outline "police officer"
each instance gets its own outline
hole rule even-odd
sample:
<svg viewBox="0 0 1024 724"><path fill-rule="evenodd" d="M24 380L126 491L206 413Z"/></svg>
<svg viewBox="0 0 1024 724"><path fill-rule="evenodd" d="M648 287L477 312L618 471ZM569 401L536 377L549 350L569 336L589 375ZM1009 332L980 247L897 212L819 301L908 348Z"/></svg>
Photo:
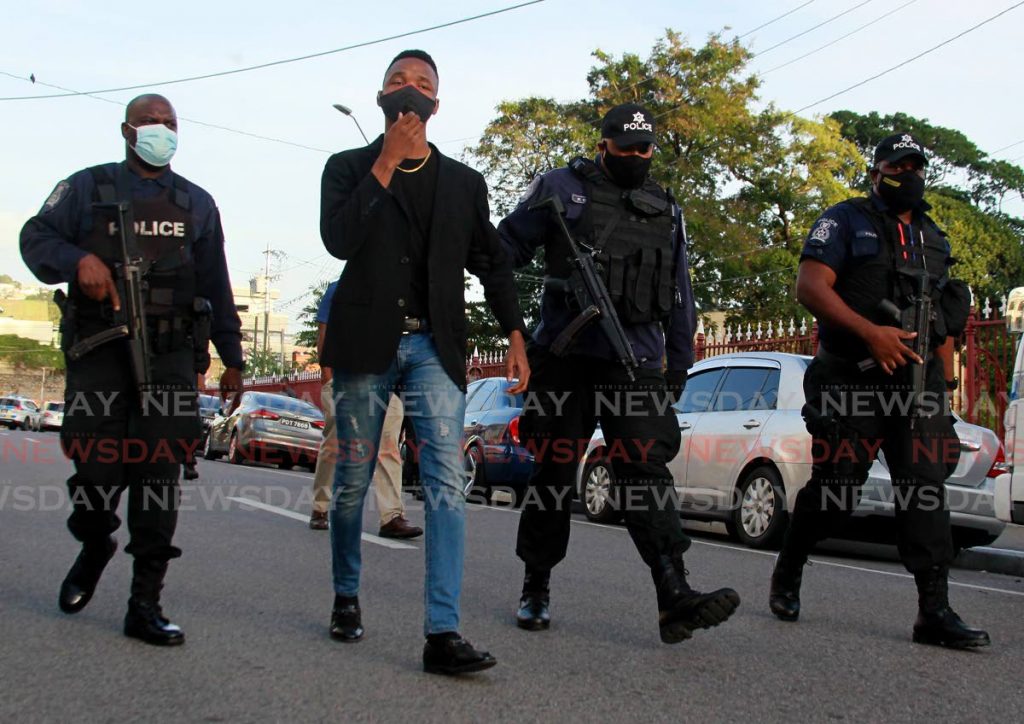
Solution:
<svg viewBox="0 0 1024 724"><path fill-rule="evenodd" d="M656 586L661 640L672 644L691 637L693 630L725 622L739 604L739 596L730 588L703 595L688 586L682 555L691 543L683 532L667 464L680 450L680 434L671 402L680 396L693 359L692 342L696 316L686 257L686 239L681 212L670 193L648 177L656 140L654 119L646 108L631 103L613 107L603 118L596 159L579 158L534 180L519 206L498 227L516 266L528 264L539 246L544 248L545 274L540 320L528 349L532 373L519 429L526 446L533 449L537 464L524 500L516 551L525 564L523 591L516 617L518 626L531 631L549 628L550 572L565 557L570 529L570 505L580 457L600 420L608 450L621 451L612 461L627 528L644 562L649 566ZM596 324L587 328L561 357L552 352L552 344L580 312L568 283L571 271L568 243L549 210L533 206L551 196L559 197L565 209L564 218L576 241L593 253L639 366L632 380Z"/></svg>
<svg viewBox="0 0 1024 724"><path fill-rule="evenodd" d="M120 524L116 511L121 493L127 489L129 542L125 550L135 558L124 633L152 645L183 644L183 631L163 616L159 601L168 562L182 552L171 544L177 521L178 475L187 450L197 447L200 433L197 411L192 327L198 296L212 303L212 339L227 368L219 382L223 394L240 390L242 362L240 323L234 305L224 253L224 240L218 211L210 194L170 170L169 164L177 145L177 119L171 104L160 95L143 95L129 102L120 132L126 143L126 161L86 168L58 184L37 215L25 224L19 241L26 265L43 283L70 285L61 328L67 371L62 444L76 471L68 480L72 511L67 526L83 547L60 588L59 605L65 613L77 613L89 603L103 570L117 548L112 534ZM143 305L147 319L151 384L143 390L135 383L125 338L111 340L72 360L69 347L111 328L125 303L123 286L115 282L115 269L121 258L117 213L93 204L130 200L144 275Z"/></svg>
<svg viewBox="0 0 1024 724"><path fill-rule="evenodd" d="M918 139L906 133L889 136L877 145L870 173L872 188L869 198L853 198L831 207L814 223L802 252L797 281L797 298L819 321L820 346L806 372L804 417L813 441L812 477L796 498L791 523L771 579L770 608L781 620L794 621L799 617L802 570L812 546L833 533L850 515L879 448L884 453L893 484L899 552L918 587L919 613L913 629L914 642L958 648L989 645L988 633L967 627L948 604L948 568L954 554L943 483L958 461L959 447L945 392L956 388L952 362L952 337L962 332L969 309L969 294L964 283L950 279L949 269L954 263L946 236L926 213L930 207L923 198L927 152ZM930 298L935 310L926 341L897 326L895 309L907 310L916 299ZM924 394L914 394L912 383L914 370L924 373Z"/></svg>

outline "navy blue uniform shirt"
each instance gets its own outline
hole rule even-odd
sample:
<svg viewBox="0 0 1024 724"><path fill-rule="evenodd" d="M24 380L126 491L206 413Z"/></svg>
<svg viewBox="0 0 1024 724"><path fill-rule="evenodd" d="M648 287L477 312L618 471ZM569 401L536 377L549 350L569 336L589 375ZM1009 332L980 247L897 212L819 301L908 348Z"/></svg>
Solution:
<svg viewBox="0 0 1024 724"><path fill-rule="evenodd" d="M339 283L337 280L329 284L325 290L324 294L318 307L316 318L316 322L322 324L327 324L329 320L331 306L333 298Z"/></svg>
<svg viewBox="0 0 1024 724"><path fill-rule="evenodd" d="M849 263L859 258L873 256L878 253L880 242L877 230L871 219L854 205L845 201L827 209L813 224L803 247L800 260L811 259L824 263L838 274L845 272ZM934 235L940 236L948 254L950 247L945 235L925 213L931 207L924 202L921 209L914 211L908 230L907 238L913 241L919 238L919 230L930 240ZM888 206L878 195L872 192L869 197L875 208L884 213L888 212Z"/></svg>
<svg viewBox="0 0 1024 724"><path fill-rule="evenodd" d="M47 284L70 283L76 277L78 261L88 253L78 246L93 230L92 204L95 200L95 185L92 173L86 169L77 172L67 179L59 183L38 214L27 222L21 231L20 248L25 263L39 280ZM241 344L241 325L234 302L224 251L224 236L217 207L210 194L195 184L187 182L194 228L193 254L196 272L196 294L210 299L213 310L211 339L225 366L241 369L243 359ZM155 179L144 179L128 169L132 198L146 199L158 196L172 184L171 173L165 173ZM119 163L111 163L103 166L109 178L116 178Z"/></svg>
<svg viewBox="0 0 1024 724"><path fill-rule="evenodd" d="M572 233L583 214L588 202L584 182L570 168L558 168L535 179L516 209L499 224L498 231L512 259L513 267L522 267L532 260L538 248L550 242L553 248L567 248L548 208L529 210L530 204L553 195L559 196L565 207L567 226ZM687 370L693 364L693 338L696 327L696 313L686 254L686 236L681 210L676 206L674 210L674 243L677 291L671 313L663 330L659 322L623 326L634 352L642 367L660 369L667 353L667 370ZM570 309L565 294L545 291L541 306L541 321L532 334L539 345L550 346L577 314ZM578 353L610 359L616 359L609 342L595 323L581 335L572 350Z"/></svg>

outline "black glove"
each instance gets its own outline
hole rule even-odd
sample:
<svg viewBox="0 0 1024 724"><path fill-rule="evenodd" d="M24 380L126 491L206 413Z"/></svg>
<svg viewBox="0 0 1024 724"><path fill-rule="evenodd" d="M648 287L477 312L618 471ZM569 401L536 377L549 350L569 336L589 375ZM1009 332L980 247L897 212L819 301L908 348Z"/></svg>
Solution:
<svg viewBox="0 0 1024 724"><path fill-rule="evenodd" d="M686 385L687 379L687 374L686 370L667 370L664 374L666 382L666 386L668 391L673 394L676 402L680 400Z"/></svg>

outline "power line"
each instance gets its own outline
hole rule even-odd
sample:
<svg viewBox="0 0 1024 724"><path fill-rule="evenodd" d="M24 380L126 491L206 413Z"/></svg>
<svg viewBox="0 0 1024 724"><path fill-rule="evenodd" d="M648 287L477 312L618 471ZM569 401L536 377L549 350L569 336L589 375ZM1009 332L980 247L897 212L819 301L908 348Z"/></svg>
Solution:
<svg viewBox="0 0 1024 724"><path fill-rule="evenodd" d="M916 60L956 40L993 21L1024 4L1024 0L1022 0L998 13L920 53L864 80L800 108L790 113L786 117L793 116L815 106L839 96L879 78Z"/></svg>
<svg viewBox="0 0 1024 724"><path fill-rule="evenodd" d="M862 2L809 28L766 49L759 51L755 57L763 55L793 40L803 36L838 19L855 10L874 1L875 0L863 0Z"/></svg>
<svg viewBox="0 0 1024 724"><path fill-rule="evenodd" d="M512 11L543 2L545 0L530 0L515 5L423 28L329 50L291 58L277 60L246 67L163 81L106 89L58 94L12 97L0 97L0 101L33 100L136 90L237 74L326 56L454 26Z"/></svg>
<svg viewBox="0 0 1024 724"><path fill-rule="evenodd" d="M752 29L741 35L737 36L737 39L741 39L780 20L797 11L813 3L816 0L808 0L808 1L799 6L776 17Z"/></svg>
<svg viewBox="0 0 1024 724"><path fill-rule="evenodd" d="M1020 140L1012 143L1002 147L993 151L992 151L990 155L994 155L995 154L1024 143L1024 139Z"/></svg>
<svg viewBox="0 0 1024 724"><path fill-rule="evenodd" d="M918 1L916 0L909 0L906 3L843 35L811 51L772 68L761 72L756 75L762 76L788 66L806 58L832 46L873 25L908 6Z"/></svg>
<svg viewBox="0 0 1024 724"><path fill-rule="evenodd" d="M186 117L180 115L179 119L194 124L249 137L313 151L330 154L332 151L273 137L266 136ZM38 85L69 91L68 96L85 96L103 102L123 107L127 104L88 92L80 92L57 85L10 73L6 71L0 71L0 74L14 79L32 82Z"/></svg>

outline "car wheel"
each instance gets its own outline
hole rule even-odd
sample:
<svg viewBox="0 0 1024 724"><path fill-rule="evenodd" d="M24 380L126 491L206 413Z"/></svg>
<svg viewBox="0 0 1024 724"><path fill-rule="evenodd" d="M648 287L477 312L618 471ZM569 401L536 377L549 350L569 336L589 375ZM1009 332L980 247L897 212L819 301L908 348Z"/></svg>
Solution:
<svg viewBox="0 0 1024 724"><path fill-rule="evenodd" d="M957 556L966 549L975 547L991 545L999 536L983 531L970 529L959 527L953 527L951 532L954 548L954 556Z"/></svg>
<svg viewBox="0 0 1024 724"><path fill-rule="evenodd" d="M618 520L621 516L617 502L614 471L610 463L600 457L594 457L587 463L581 482L580 500L583 504L585 515L589 520L599 523L612 523Z"/></svg>
<svg viewBox="0 0 1024 724"><path fill-rule="evenodd" d="M28 418L27 417L22 420L22 421L20 426L23 431L29 431L30 429Z"/></svg>
<svg viewBox="0 0 1024 724"><path fill-rule="evenodd" d="M485 504L490 503L490 489L486 481L486 474L484 466L484 456L480 446L475 444L466 449L464 456L464 468L467 479L465 490L467 498L473 498L468 502L479 502Z"/></svg>
<svg viewBox="0 0 1024 724"><path fill-rule="evenodd" d="M736 502L731 520L727 526L731 534L747 546L757 549L771 548L779 545L788 523L785 492L778 472L772 467L765 465L750 470L736 487Z"/></svg>
<svg viewBox="0 0 1024 724"><path fill-rule="evenodd" d="M286 455L284 458L278 462L278 468L281 470L291 470L294 466L294 461L291 457Z"/></svg>
<svg viewBox="0 0 1024 724"><path fill-rule="evenodd" d="M242 464L243 460L243 456L240 444L238 442L238 437L237 432L232 432L229 444L228 458L230 463L238 465Z"/></svg>

